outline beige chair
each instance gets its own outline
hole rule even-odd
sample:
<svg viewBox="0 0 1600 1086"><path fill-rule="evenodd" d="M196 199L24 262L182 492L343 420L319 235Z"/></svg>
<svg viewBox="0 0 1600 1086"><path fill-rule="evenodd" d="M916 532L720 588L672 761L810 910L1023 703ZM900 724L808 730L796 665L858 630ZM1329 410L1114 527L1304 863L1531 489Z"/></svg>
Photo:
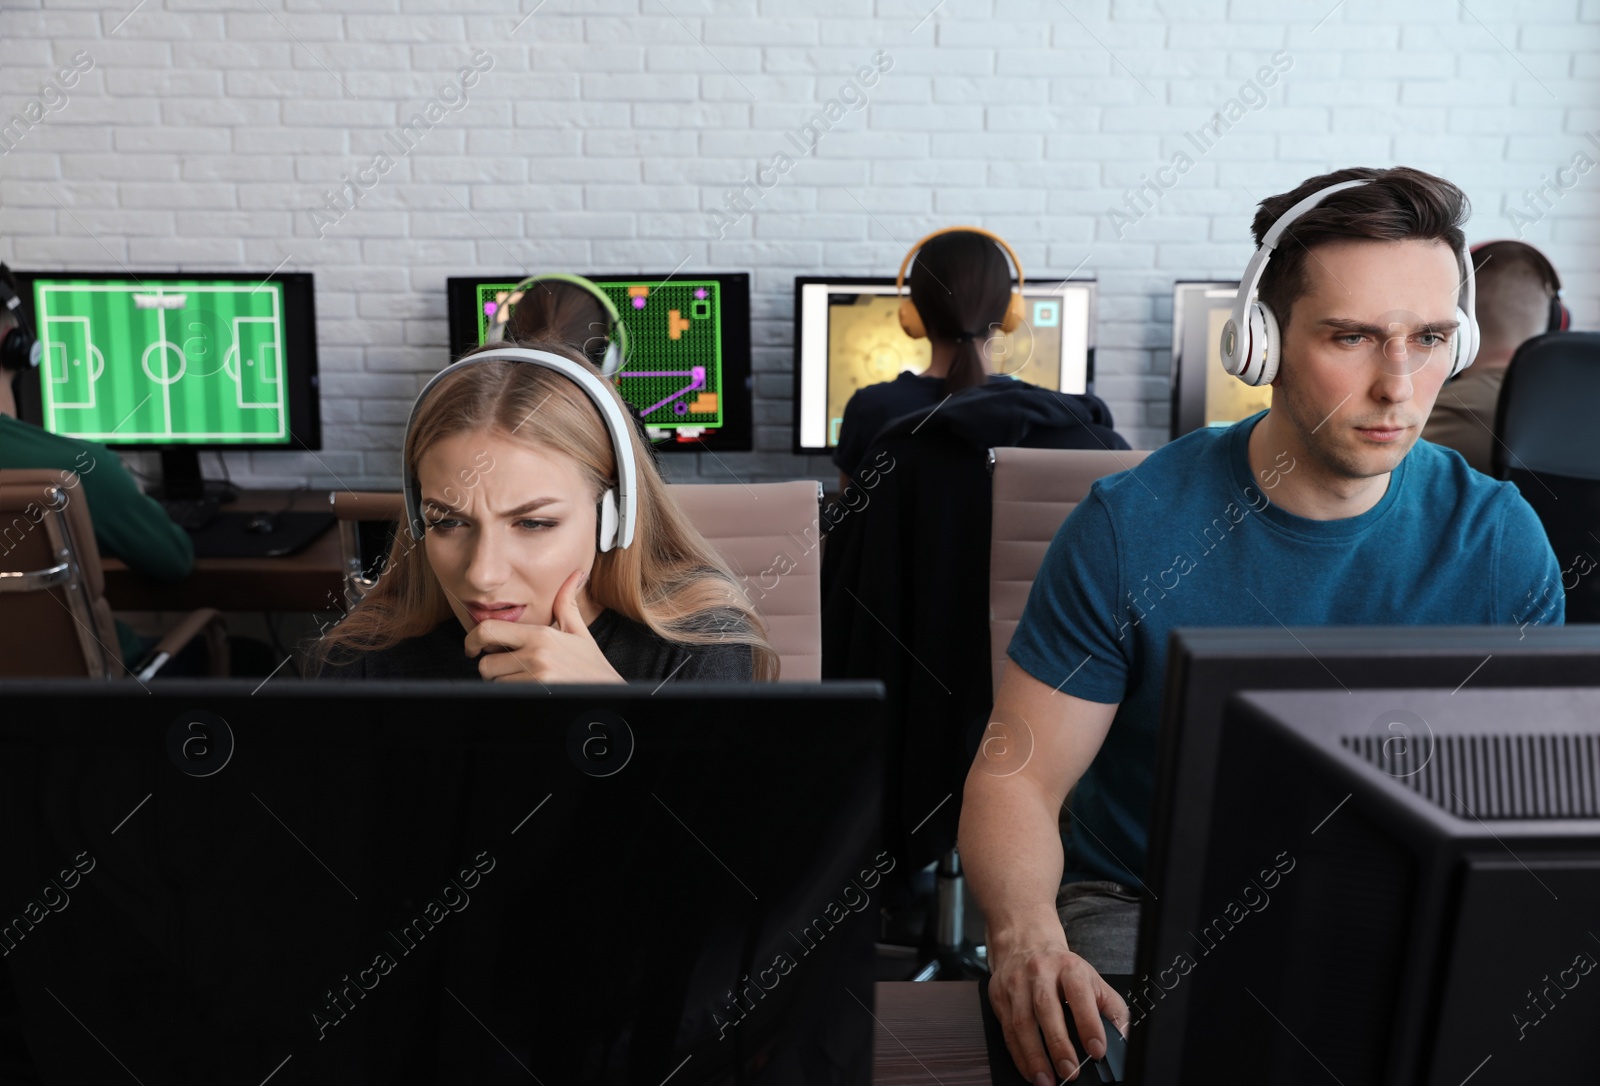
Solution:
<svg viewBox="0 0 1600 1086"><path fill-rule="evenodd" d="M104 597L104 577L87 500L74 473L52 469L0 470L0 647L0 675L19 677L79 677L117 679L134 675L142 682L156 676L162 667L196 636L206 635L213 676L228 675L228 644L221 612L209 608L193 611L162 638L146 658L129 667L122 657L110 603Z"/></svg>
<svg viewBox="0 0 1600 1086"><path fill-rule="evenodd" d="M1058 528L1099 478L1136 467L1150 453L1146 451L1097 451L1000 448L990 450L990 466L993 479L990 566L990 648L994 691L998 693L1007 660L1006 650L1019 622L1037 571Z"/></svg>
<svg viewBox="0 0 1600 1086"><path fill-rule="evenodd" d="M820 485L811 479L778 483L740 484L670 484L670 491L696 527L718 551L747 590L751 603L768 624L768 638L781 659L780 678L788 682L821 680L820 555ZM363 573L357 522L399 522L404 512L400 493L334 492L329 497L339 525L347 605L354 606L374 582Z"/></svg>
<svg viewBox="0 0 1600 1086"><path fill-rule="evenodd" d="M754 608L767 622L769 640L781 659L780 678L784 681L819 681L821 677L820 526L821 485L811 479L776 483L742 484L673 484L669 489L696 527L718 551L744 585Z"/></svg>

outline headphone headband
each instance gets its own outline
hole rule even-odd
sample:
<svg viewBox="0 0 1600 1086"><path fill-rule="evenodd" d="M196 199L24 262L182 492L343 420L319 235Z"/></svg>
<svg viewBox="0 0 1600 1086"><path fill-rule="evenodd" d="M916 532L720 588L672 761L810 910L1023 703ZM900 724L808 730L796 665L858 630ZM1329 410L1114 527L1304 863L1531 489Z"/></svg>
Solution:
<svg viewBox="0 0 1600 1086"><path fill-rule="evenodd" d="M915 254L931 240L945 234L957 232L969 232L982 235L994 241L1008 253L1011 261L1017 272L1019 294L1025 282L1023 268L1014 250L1002 237L988 230L973 226L956 226L937 230L925 236L914 244L902 260L897 277L896 288L897 296L903 291L907 270Z"/></svg>
<svg viewBox="0 0 1600 1086"><path fill-rule="evenodd" d="M1219 346L1225 370L1251 385L1269 384L1276 375L1281 349L1280 333L1275 314L1256 296L1268 262L1284 233L1294 221L1335 193L1371 183L1375 178L1361 178L1335 183L1307 195L1282 214L1268 229L1246 267L1229 320L1223 328ZM1475 278L1471 252L1464 247L1456 254L1463 266L1464 305L1458 302L1457 313L1461 319L1455 346L1456 351L1449 376L1454 376L1470 365L1478 350L1480 335L1475 316Z"/></svg>
<svg viewBox="0 0 1600 1086"><path fill-rule="evenodd" d="M420 483L406 455L410 436L422 404L436 385L462 368L491 361L510 361L536 365L557 371L575 382L595 405L609 433L616 457L617 485L602 496L599 549L626 548L633 542L637 517L637 469L631 442L633 428L617 401L614 389L584 365L550 352L526 348L510 347L478 352L451 364L432 377L421 390L408 418L402 453L402 468L406 517L414 539L422 540L426 527L422 519ZM613 513L616 519L608 532L607 519Z"/></svg>
<svg viewBox="0 0 1600 1086"><path fill-rule="evenodd" d="M609 319L608 346L600 371L602 377L612 378L625 363L629 350L628 332L620 313L608 295L595 282L576 274L560 272L547 272L529 276L520 281L506 296L506 300L497 311L485 339L486 343L503 341L508 329L509 319L506 307L515 303L532 285L544 281L557 281L576 286L590 294L602 305Z"/></svg>

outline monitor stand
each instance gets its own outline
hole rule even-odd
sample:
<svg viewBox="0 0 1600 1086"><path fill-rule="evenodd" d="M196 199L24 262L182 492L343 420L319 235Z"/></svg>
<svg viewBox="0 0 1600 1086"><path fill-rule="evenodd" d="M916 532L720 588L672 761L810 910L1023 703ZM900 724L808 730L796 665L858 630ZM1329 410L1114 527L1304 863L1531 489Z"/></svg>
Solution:
<svg viewBox="0 0 1600 1086"><path fill-rule="evenodd" d="M220 503L231 501L238 496L238 487L224 481L204 479L201 474L197 448L189 447L161 448L162 482L150 488L150 496L160 500L208 500Z"/></svg>

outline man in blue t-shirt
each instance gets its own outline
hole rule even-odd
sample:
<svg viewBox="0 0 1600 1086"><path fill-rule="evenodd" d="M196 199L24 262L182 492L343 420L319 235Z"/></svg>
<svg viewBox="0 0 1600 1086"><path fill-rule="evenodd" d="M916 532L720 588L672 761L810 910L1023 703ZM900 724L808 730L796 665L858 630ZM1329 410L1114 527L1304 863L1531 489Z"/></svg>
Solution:
<svg viewBox="0 0 1600 1086"><path fill-rule="evenodd" d="M1067 1002L1091 1057L1105 1052L1097 1008L1125 1031L1128 1008L1099 972L1132 973L1168 632L1176 626L1449 625L1560 623L1565 615L1556 559L1538 519L1513 486L1473 471L1457 452L1418 439L1465 330L1456 319L1466 203L1456 186L1413 169L1337 171L1262 202L1252 227L1258 244L1287 208L1337 182L1365 178L1369 183L1334 193L1292 221L1265 268L1258 296L1277 318L1281 347L1270 409L1229 427L1196 431L1154 452L1135 469L1102 479L1060 527L1037 575L995 700L990 729L1024 741L987 744L967 777L960 835L964 867L987 920L991 997L1019 1071L1042 1085L1077 1068L1062 1012ZM1073 786L1070 851L1064 856L1057 814Z"/></svg>

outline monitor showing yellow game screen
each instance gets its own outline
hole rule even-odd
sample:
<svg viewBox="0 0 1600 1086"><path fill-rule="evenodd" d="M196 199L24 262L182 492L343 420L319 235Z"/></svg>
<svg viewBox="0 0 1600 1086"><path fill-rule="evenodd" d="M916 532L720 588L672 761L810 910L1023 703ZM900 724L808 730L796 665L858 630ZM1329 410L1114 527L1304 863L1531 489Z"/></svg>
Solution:
<svg viewBox="0 0 1600 1086"><path fill-rule="evenodd" d="M860 388L896 379L901 372L923 373L932 361L930 341L908 337L898 322L901 297L890 279L815 279L797 278L796 409L795 451L800 454L822 452L836 446L846 403ZM992 373L1047 388L1073 393L1085 393L1092 371L1092 320L1095 284L1090 281L1028 283L1024 289L1024 322L1010 334L998 333L984 345L987 369Z"/></svg>

